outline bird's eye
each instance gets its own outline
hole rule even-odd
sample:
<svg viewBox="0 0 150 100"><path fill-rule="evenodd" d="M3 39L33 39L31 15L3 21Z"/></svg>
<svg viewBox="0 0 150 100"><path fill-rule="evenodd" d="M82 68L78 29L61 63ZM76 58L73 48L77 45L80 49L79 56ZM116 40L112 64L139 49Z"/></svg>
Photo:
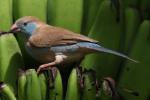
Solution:
<svg viewBox="0 0 150 100"><path fill-rule="evenodd" d="M26 22L22 24L25 26L28 24Z"/></svg>

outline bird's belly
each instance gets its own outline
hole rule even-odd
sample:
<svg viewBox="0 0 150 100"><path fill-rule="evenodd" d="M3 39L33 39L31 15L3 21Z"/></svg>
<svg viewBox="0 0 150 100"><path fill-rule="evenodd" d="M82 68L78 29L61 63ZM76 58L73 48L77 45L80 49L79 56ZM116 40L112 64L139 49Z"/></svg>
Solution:
<svg viewBox="0 0 150 100"><path fill-rule="evenodd" d="M55 53L49 50L49 48L39 48L26 46L26 49L29 54L36 60L42 63L46 63L51 62L55 60Z"/></svg>

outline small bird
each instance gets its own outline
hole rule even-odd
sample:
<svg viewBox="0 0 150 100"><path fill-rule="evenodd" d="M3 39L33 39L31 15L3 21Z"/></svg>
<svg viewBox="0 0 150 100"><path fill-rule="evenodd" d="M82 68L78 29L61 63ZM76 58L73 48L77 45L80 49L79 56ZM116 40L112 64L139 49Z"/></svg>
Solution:
<svg viewBox="0 0 150 100"><path fill-rule="evenodd" d="M10 32L14 33L21 32L24 34L25 34L25 47L27 51L33 58L42 63L42 65L40 65L37 71L38 72L39 72L44 69L45 69L58 65L64 65L73 63L78 62L80 62L84 56L91 53L102 52L113 54L130 60L136 62L136 61L121 53L105 48L98 44L98 41L92 39L87 37L80 34L77 34L73 32L63 28L57 27L52 26L47 24L43 22L37 18L32 16L26 16L17 20L12 26L10 30Z"/></svg>

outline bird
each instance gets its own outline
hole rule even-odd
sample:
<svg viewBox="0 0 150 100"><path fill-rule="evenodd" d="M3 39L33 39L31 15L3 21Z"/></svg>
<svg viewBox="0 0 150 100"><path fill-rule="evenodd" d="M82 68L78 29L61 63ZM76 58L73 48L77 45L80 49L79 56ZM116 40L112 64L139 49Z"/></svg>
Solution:
<svg viewBox="0 0 150 100"><path fill-rule="evenodd" d="M136 60L132 59L126 55L112 50L104 47L100 45L99 41L92 39L88 37L71 31L67 29L46 24L46 23L42 21L38 18L33 16L24 16L15 21L15 22L12 26L9 32L16 33L20 32L23 34L25 34L25 47L27 52L36 60L42 63L39 67L38 66L37 72L39 72L45 69L47 69L53 67L57 65L65 65L77 62L79 62L87 55L93 53L99 53L103 52L104 53L108 53L125 58L134 62L138 62Z"/></svg>

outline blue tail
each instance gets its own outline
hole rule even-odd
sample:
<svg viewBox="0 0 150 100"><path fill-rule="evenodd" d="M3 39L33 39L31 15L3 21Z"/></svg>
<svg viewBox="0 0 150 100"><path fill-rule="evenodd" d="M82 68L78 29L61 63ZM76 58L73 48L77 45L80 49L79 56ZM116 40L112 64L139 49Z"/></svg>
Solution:
<svg viewBox="0 0 150 100"><path fill-rule="evenodd" d="M122 57L137 63L138 61L135 60L130 58L124 54L111 50L103 47L95 43L87 42L79 42L78 45L80 47L87 48L100 52L110 53L111 54Z"/></svg>

